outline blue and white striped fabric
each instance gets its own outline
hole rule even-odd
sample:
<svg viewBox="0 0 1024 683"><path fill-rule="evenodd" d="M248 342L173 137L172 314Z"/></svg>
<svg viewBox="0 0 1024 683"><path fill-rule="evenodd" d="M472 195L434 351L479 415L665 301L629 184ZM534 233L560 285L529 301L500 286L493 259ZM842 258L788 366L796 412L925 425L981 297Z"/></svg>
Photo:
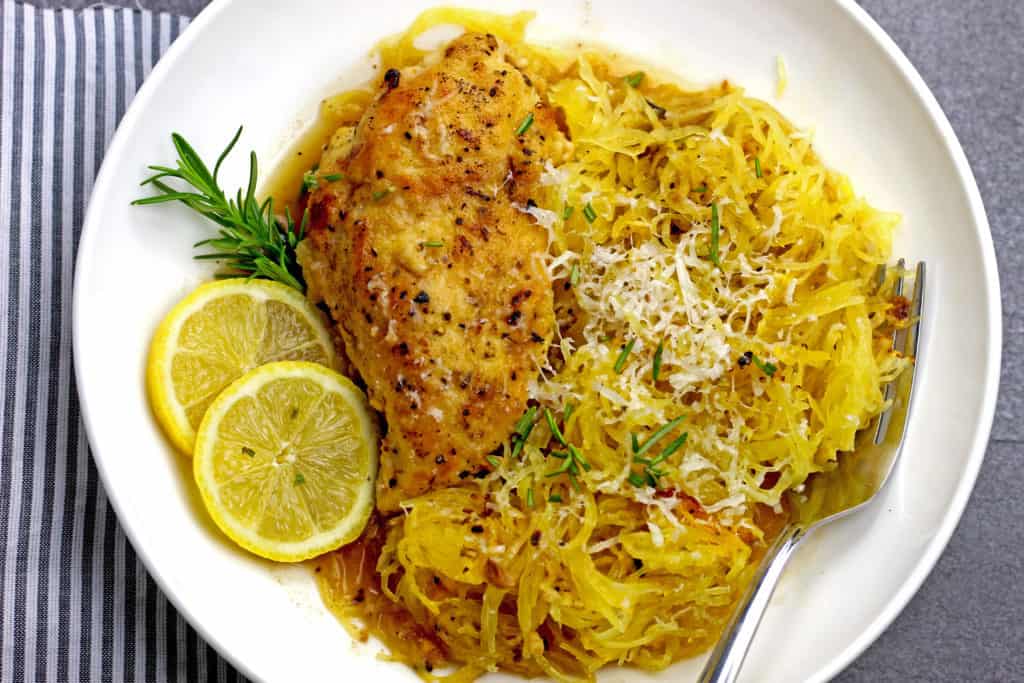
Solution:
<svg viewBox="0 0 1024 683"><path fill-rule="evenodd" d="M106 499L90 455L80 417L71 356L71 308L73 264L85 208L95 174L115 128L134 92L162 53L186 25L187 19L161 14L104 8L75 11L43 10L9 0L0 0L0 315L0 372L2 376L0 435L0 681L232 681L242 679L186 623L162 595L127 542Z"/></svg>

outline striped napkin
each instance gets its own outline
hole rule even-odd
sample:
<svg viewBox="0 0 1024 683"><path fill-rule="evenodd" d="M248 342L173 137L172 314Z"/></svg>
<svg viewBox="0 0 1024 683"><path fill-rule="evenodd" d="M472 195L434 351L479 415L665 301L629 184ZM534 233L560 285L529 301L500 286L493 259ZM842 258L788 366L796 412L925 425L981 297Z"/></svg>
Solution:
<svg viewBox="0 0 1024 683"><path fill-rule="evenodd" d="M100 8L77 11L39 9L10 0L0 0L0 306L0 412L0 578L0 680L5 681L235 681L243 678L198 637L158 589L127 542L110 507L91 458L80 416L73 374L71 348L71 310L73 265L84 212L96 171L121 115L155 62L188 23L185 18L139 11Z"/></svg>

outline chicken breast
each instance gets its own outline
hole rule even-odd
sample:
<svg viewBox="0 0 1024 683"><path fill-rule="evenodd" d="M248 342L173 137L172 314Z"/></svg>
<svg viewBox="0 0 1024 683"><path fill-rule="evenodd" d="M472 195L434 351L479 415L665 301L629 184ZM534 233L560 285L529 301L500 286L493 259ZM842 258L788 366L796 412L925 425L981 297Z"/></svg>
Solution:
<svg viewBox="0 0 1024 683"><path fill-rule="evenodd" d="M320 162L321 186L310 195L310 232L299 253L312 300L326 305L356 370L365 382L372 405L385 414L388 430L382 444L377 503L382 512L396 510L400 502L433 488L447 486L486 470L485 456L507 439L526 406L527 386L542 365L555 327L551 283L544 261L549 233L535 220L546 218L532 200L545 159L560 160L569 150L552 110L542 102L529 76L516 66L494 35L466 34L452 42L430 65L386 73L377 96L356 128L338 130Z"/></svg>

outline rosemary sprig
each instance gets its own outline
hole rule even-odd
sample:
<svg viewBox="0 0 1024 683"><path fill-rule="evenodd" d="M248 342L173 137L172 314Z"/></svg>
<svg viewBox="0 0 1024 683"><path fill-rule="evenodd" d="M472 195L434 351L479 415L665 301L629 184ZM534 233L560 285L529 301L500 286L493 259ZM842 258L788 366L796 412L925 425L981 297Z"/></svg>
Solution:
<svg viewBox="0 0 1024 683"><path fill-rule="evenodd" d="M241 126L217 159L212 172L191 145L178 133L171 134L178 156L176 168L154 165L148 168L156 173L140 184L154 187L160 194L135 200L132 205L148 205L179 201L219 225L218 236L197 242L194 247L208 247L211 251L196 255L196 259L221 261L224 267L218 277L248 277L274 280L304 292L305 285L295 251L296 246L304 237L308 226L309 214L306 210L297 226L288 210L283 221L275 216L272 198L259 203L256 198L258 163L255 153L251 152L248 184L244 194L240 188L234 198L229 198L217 182L221 165L239 140L243 130ZM179 180L188 185L189 189L179 190L166 183L167 179Z"/></svg>

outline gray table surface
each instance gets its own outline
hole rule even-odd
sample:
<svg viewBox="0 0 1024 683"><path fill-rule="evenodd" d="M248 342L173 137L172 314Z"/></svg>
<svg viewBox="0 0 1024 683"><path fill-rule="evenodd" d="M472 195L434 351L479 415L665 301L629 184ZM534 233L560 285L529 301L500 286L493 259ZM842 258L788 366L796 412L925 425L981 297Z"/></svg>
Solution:
<svg viewBox="0 0 1024 683"><path fill-rule="evenodd" d="M1024 185L1024 0L861 0L862 4L912 60L948 115L971 162L985 202L994 237L1002 285L1004 348L1000 400L987 456L969 506L944 555L915 598L877 642L836 680L842 683L865 681L1024 681L1024 591L1019 582L1024 575L1024 471L1018 457L1024 447L1024 203L1020 199ZM203 0L116 0L113 4L194 15L207 3ZM81 7L97 4L92 0L33 0L38 6Z"/></svg>

